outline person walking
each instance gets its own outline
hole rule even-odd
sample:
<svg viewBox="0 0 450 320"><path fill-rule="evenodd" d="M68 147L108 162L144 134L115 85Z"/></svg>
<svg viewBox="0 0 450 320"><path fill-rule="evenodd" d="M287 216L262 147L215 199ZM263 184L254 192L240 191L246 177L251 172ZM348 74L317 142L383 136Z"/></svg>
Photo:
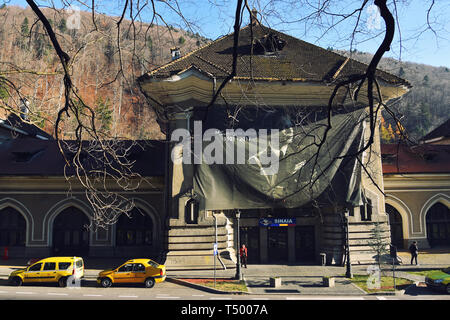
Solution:
<svg viewBox="0 0 450 320"><path fill-rule="evenodd" d="M411 266L413 263L414 260L415 262L415 264L418 265L417 256L418 258L418 249L417 242L415 241L413 241L409 248L409 250L411 254Z"/></svg>
<svg viewBox="0 0 450 320"><path fill-rule="evenodd" d="M243 244L240 249L240 255L241 263L243 267L247 268L247 247Z"/></svg>

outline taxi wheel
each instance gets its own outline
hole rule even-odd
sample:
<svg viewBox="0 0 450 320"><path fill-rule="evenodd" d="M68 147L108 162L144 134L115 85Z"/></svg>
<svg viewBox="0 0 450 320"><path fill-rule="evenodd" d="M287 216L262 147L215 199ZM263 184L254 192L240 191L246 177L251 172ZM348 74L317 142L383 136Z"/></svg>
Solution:
<svg viewBox="0 0 450 320"><path fill-rule="evenodd" d="M148 288L152 288L155 284L155 280L152 278L147 278L144 283L145 287Z"/></svg>
<svg viewBox="0 0 450 320"><path fill-rule="evenodd" d="M450 294L450 284L447 284L446 289L447 294Z"/></svg>
<svg viewBox="0 0 450 320"><path fill-rule="evenodd" d="M62 287L66 287L67 285L67 278L65 277L63 277L59 279L58 282L59 286Z"/></svg>
<svg viewBox="0 0 450 320"><path fill-rule="evenodd" d="M101 281L101 286L105 288L110 287L112 285L112 281L108 278L102 278Z"/></svg>
<svg viewBox="0 0 450 320"><path fill-rule="evenodd" d="M15 277L14 279L13 277L12 284L16 286L21 286L23 284L23 280L19 277Z"/></svg>

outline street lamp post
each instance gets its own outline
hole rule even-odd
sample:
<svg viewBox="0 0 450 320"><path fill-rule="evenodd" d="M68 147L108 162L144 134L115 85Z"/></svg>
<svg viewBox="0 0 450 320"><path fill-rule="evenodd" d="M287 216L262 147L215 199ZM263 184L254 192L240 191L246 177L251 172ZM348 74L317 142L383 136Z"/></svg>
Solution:
<svg viewBox="0 0 450 320"><path fill-rule="evenodd" d="M351 263L350 256L349 237L349 211L347 208L344 213L346 221L346 258L347 256L346 263L346 278L353 278Z"/></svg>
<svg viewBox="0 0 450 320"><path fill-rule="evenodd" d="M241 266L240 255L240 223L239 225L240 219L240 210L237 210L236 214L237 222L237 248L236 252L237 256L236 273L235 278L237 280L242 280Z"/></svg>

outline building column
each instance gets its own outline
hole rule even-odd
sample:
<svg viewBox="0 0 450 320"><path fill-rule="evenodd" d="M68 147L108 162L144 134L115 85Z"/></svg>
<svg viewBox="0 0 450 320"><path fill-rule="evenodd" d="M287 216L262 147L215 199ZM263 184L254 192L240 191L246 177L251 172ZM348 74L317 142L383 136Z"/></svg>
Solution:
<svg viewBox="0 0 450 320"><path fill-rule="evenodd" d="M260 234L260 261L263 265L264 264L268 263L268 232L267 228L260 228L262 227L259 228Z"/></svg>
<svg viewBox="0 0 450 320"><path fill-rule="evenodd" d="M292 263L296 261L295 235L295 227L287 227L288 239L288 262Z"/></svg>

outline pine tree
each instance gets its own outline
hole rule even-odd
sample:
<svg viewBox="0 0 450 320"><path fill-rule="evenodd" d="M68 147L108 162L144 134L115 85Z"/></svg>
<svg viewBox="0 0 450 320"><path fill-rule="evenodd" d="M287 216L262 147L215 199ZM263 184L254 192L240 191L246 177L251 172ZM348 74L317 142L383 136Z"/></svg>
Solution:
<svg viewBox="0 0 450 320"><path fill-rule="evenodd" d="M21 25L21 32L22 36L26 37L27 36L29 35L29 22L27 17L25 17Z"/></svg>
<svg viewBox="0 0 450 320"><path fill-rule="evenodd" d="M99 97L96 102L96 118L100 121L101 125L101 130L104 132L108 132L111 130L112 118L112 110L110 109L110 105L108 97L105 101L102 97Z"/></svg>
<svg viewBox="0 0 450 320"><path fill-rule="evenodd" d="M67 31L66 20L63 18L62 18L59 23L58 26L58 30L63 33L65 33Z"/></svg>
<svg viewBox="0 0 450 320"><path fill-rule="evenodd" d="M387 242L385 237L383 236L384 232L383 223L379 222L380 221L375 221L374 223L374 227L371 232L371 238L369 241L369 245L372 249L372 250L376 252L376 258L378 265L381 271L381 261L382 255L387 253L388 251L388 247L389 243Z"/></svg>

